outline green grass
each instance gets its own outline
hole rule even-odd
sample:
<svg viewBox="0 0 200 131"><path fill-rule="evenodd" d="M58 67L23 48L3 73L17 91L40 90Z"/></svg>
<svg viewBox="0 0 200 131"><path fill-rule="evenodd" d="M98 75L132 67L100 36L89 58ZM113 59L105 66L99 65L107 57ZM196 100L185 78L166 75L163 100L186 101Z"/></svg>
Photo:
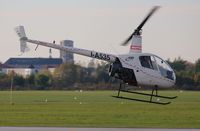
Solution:
<svg viewBox="0 0 200 131"><path fill-rule="evenodd" d="M13 99L14 103L12 106L10 103L10 91L0 91L0 126L48 126L71 127L140 127L163 128L200 128L200 92L182 91L184 92L176 91L160 91L159 93L163 95L169 95L171 96L178 95L178 98L168 105L159 105L126 100L117 99L109 96L116 94L118 92L112 91L85 91L81 92L77 91L13 91ZM140 97L135 95L133 96Z"/></svg>

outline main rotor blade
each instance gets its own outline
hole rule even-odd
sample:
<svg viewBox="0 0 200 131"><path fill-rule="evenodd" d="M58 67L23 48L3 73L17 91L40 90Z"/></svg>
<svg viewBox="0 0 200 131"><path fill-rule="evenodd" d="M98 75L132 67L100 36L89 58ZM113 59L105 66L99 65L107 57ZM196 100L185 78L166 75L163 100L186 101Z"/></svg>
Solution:
<svg viewBox="0 0 200 131"><path fill-rule="evenodd" d="M132 38L133 34L134 36L134 31L125 41L120 44L123 46L125 46L127 43L128 45L128 43Z"/></svg>
<svg viewBox="0 0 200 131"><path fill-rule="evenodd" d="M154 6L150 11L149 13L141 23L129 37L123 42L122 42L121 46L122 44L123 46L128 44L128 43L132 38L133 35L140 35L140 32L142 28L146 22L159 7L160 9L160 6Z"/></svg>
<svg viewBox="0 0 200 131"><path fill-rule="evenodd" d="M137 34L135 35L139 34L140 31L146 22L153 14L159 7L160 9L160 6L154 6L149 13L141 23L136 29L133 34Z"/></svg>

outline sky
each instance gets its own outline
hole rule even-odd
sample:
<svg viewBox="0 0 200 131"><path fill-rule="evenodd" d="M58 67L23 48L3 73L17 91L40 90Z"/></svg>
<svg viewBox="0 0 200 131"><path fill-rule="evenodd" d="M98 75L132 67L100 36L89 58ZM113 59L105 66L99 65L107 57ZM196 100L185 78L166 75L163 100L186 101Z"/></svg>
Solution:
<svg viewBox="0 0 200 131"><path fill-rule="evenodd" d="M200 56L200 0L127 0L50 0L0 0L0 34L1 38L0 47L0 61L4 62L11 57L49 57L49 49L41 46L35 51L35 45L29 44L30 51L20 56L19 45L19 39L13 30L15 26L22 25L25 27L27 38L50 42L55 40L58 45L61 40L68 39L73 40L75 47L119 55L120 54L125 54L129 52L129 46L120 46L120 43L128 37L140 23L152 7L152 6L157 5L162 6L143 27L142 39L143 52L153 53L164 59L174 60L175 58L180 57L191 62L195 62ZM86 57L78 55L75 55L76 62L86 63L91 59ZM59 51L53 49L53 58L59 57Z"/></svg>

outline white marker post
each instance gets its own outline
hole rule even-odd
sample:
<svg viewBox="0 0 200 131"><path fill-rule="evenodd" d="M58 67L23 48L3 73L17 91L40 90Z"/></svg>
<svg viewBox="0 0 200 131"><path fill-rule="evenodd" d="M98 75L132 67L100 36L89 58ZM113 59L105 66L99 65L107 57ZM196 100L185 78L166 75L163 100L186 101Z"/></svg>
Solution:
<svg viewBox="0 0 200 131"><path fill-rule="evenodd" d="M14 105L13 100L13 83L14 71L12 71L11 74L11 81L10 94L10 104L13 105Z"/></svg>

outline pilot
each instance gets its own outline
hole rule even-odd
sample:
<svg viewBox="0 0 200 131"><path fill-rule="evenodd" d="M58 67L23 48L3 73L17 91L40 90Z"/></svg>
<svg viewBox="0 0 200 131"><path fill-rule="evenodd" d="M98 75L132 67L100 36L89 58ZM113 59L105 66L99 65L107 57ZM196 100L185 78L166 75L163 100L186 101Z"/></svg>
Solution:
<svg viewBox="0 0 200 131"><path fill-rule="evenodd" d="M150 60L151 61L149 56L144 56L140 57L141 64L142 66L147 68L151 68L150 64Z"/></svg>

